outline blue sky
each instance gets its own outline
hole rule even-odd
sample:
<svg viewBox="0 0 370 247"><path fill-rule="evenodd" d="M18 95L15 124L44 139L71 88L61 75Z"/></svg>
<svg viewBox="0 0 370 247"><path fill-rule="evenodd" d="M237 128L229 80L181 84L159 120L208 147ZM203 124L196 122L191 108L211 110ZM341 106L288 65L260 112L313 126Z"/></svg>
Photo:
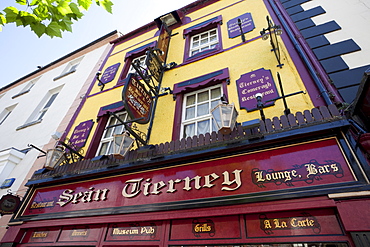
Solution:
<svg viewBox="0 0 370 247"><path fill-rule="evenodd" d="M63 33L63 38L51 38L45 35L39 38L28 28L21 27L17 27L13 24L6 25L0 33L0 88L36 70L38 66L44 66L73 51L115 30L117 30L124 34L144 25L149 22L162 15L187 5L196 0L113 0L113 15L108 13L101 8L94 6L88 11L82 19L74 24L72 33L67 32ZM15 6L22 10L26 9L22 6L17 6L14 0L0 0L0 8L1 12L5 7L11 6Z"/></svg>

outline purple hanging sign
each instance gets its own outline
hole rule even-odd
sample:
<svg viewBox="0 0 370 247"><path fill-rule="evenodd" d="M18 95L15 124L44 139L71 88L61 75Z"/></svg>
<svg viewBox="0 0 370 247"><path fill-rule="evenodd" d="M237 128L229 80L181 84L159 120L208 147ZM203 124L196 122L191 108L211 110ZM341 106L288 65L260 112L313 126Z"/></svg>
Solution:
<svg viewBox="0 0 370 247"><path fill-rule="evenodd" d="M241 35L240 28L238 24L238 19L242 20L241 21L241 25L243 33L246 33L251 31L255 28L254 23L252 18L251 13L246 13L242 15L232 19L227 22L227 25L229 38L234 38Z"/></svg>
<svg viewBox="0 0 370 247"><path fill-rule="evenodd" d="M266 103L266 101L279 97L276 86L274 81L270 70L266 70L263 68L244 74L236 81L238 92L240 107L241 109L245 109L248 111L252 111L257 110L257 101L255 97L256 93L261 93L263 97L261 102L264 103L264 106L269 106L274 105L274 101Z"/></svg>
<svg viewBox="0 0 370 247"><path fill-rule="evenodd" d="M105 69L104 73L103 74L101 77L101 82L105 84L113 80L117 72L120 65L120 63L119 63L112 65Z"/></svg>
<svg viewBox="0 0 370 247"><path fill-rule="evenodd" d="M82 147L85 146L86 142L91 130L94 123L93 120L87 120L89 121L82 122L78 125L75 128L70 139L70 142L74 145L78 147Z"/></svg>

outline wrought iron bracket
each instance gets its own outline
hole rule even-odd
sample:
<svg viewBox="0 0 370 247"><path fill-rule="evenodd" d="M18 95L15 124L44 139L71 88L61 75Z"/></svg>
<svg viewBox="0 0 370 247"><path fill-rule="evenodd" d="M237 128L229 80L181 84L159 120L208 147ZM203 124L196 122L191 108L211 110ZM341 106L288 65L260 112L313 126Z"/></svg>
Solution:
<svg viewBox="0 0 370 247"><path fill-rule="evenodd" d="M115 113L111 112L109 112L109 114L117 119L120 123L120 124L113 125L106 127L107 129L110 128L122 125L124 125L125 129L126 130L139 142L143 145L147 145L147 139L145 133L137 129L136 125L132 126L130 126L132 123L138 120L141 120L142 118L130 120L125 122L120 119ZM144 139L145 137L145 141Z"/></svg>

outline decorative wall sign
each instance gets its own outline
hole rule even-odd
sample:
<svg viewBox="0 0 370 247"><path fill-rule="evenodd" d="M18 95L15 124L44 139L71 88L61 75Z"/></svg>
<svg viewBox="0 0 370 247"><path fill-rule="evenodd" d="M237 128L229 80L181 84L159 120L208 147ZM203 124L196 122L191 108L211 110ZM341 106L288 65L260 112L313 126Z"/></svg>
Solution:
<svg viewBox="0 0 370 247"><path fill-rule="evenodd" d="M160 236L161 222L154 222L148 223L132 223L112 224L109 228L107 238L107 240L159 240Z"/></svg>
<svg viewBox="0 0 370 247"><path fill-rule="evenodd" d="M260 228L268 235L272 235L275 230L287 230L302 229L306 230L307 229L311 229L315 234L319 234L321 231L321 226L317 218L303 211L300 216L291 217L277 218L269 219L266 214L260 214L259 219L260 217Z"/></svg>
<svg viewBox="0 0 370 247"><path fill-rule="evenodd" d="M102 74L101 79L100 79L103 84L105 84L113 80L117 72L120 65L120 63L115 63L117 64L112 65L105 69L104 73Z"/></svg>
<svg viewBox="0 0 370 247"><path fill-rule="evenodd" d="M140 124L144 124L149 122L151 115L151 111L153 103L153 99L152 96L145 87L139 80L135 74L129 74L129 79L125 85L122 92L122 99L126 109L129 115L132 120L137 119L136 122Z"/></svg>
<svg viewBox="0 0 370 247"><path fill-rule="evenodd" d="M57 240L58 235L59 237L60 232L60 228L54 227L50 227L46 228L32 228L27 231L22 239L21 243L43 243L47 242L52 243Z"/></svg>
<svg viewBox="0 0 370 247"><path fill-rule="evenodd" d="M262 101L265 107L273 105L274 101L266 103L263 102L277 98L279 96L276 87L275 83L270 70L266 70L262 68L245 74L244 74L236 81L238 92L240 107L241 109L245 109L248 111L252 111L257 110L257 101L255 97L256 93L262 93Z"/></svg>
<svg viewBox="0 0 370 247"><path fill-rule="evenodd" d="M64 226L62 230L59 237L58 242L66 242L85 241L98 241L100 234L102 230L102 225L94 225L90 226L86 225L83 225L79 226Z"/></svg>
<svg viewBox="0 0 370 247"><path fill-rule="evenodd" d="M215 236L216 230L216 228L214 223L212 220L208 219L198 220L200 219L194 219L192 223L192 231L194 235L194 236L199 237L204 234L208 234L211 237Z"/></svg>
<svg viewBox="0 0 370 247"><path fill-rule="evenodd" d="M11 187L16 179L14 178L7 178L9 179L5 179L3 183L1 184L0 189L3 189Z"/></svg>
<svg viewBox="0 0 370 247"><path fill-rule="evenodd" d="M241 234L239 222L239 216L227 216L207 218L199 218L187 219L173 220L171 226L170 240L180 240L187 239L185 240L196 239L198 240L203 239L225 239L240 238Z"/></svg>
<svg viewBox="0 0 370 247"><path fill-rule="evenodd" d="M81 122L80 124L76 126L72 134L72 138L71 136L70 141L74 146L80 147L84 147L94 123L93 120L89 120L87 121Z"/></svg>
<svg viewBox="0 0 370 247"><path fill-rule="evenodd" d="M0 200L0 215L2 215L13 214L18 208L20 204L20 198L17 196L12 195L10 194L6 194L5 196L4 194Z"/></svg>
<svg viewBox="0 0 370 247"><path fill-rule="evenodd" d="M238 24L238 20L240 19L243 33L246 33L251 31L255 28L251 13L246 13L242 15L232 19L227 22L227 25L229 38L234 38L240 36L241 34L240 28Z"/></svg>
<svg viewBox="0 0 370 247"><path fill-rule="evenodd" d="M289 236L328 235L342 235L343 233L335 213L332 209L314 209L316 210L298 211L280 212L257 214L246 215L247 231L247 236L253 238L272 236L277 237Z"/></svg>
<svg viewBox="0 0 370 247"><path fill-rule="evenodd" d="M204 200L217 197L238 196L249 198L261 194L265 195L276 193L283 193L284 189L301 188L306 191L316 188L320 185L339 184L356 181L335 138L330 138L306 143L293 145L246 154L242 154L221 159L207 160L191 164L146 171L139 173L117 175L113 177L84 181L44 188L37 188L22 214L26 216L35 215L39 216L44 213L59 213L71 211L120 207L155 204L186 201L200 199Z"/></svg>

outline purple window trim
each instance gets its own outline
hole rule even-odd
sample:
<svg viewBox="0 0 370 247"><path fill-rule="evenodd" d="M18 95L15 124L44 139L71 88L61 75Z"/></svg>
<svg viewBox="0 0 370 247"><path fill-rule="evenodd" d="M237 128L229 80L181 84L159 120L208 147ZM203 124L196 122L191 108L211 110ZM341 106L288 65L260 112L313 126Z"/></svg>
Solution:
<svg viewBox="0 0 370 247"><path fill-rule="evenodd" d="M144 55L147 50L147 49L156 47L157 43L157 41L153 41L153 42L147 44L135 49L130 51L126 53L124 61L125 61L123 68L118 80L117 84L119 86L124 84L125 83L125 79L127 76L128 71L132 62L134 58Z"/></svg>
<svg viewBox="0 0 370 247"><path fill-rule="evenodd" d="M222 16L220 15L213 18L203 22L195 25L186 29L184 29L183 34L184 38L188 35L192 36L192 35L208 30L210 26L216 27L217 25L222 24Z"/></svg>
<svg viewBox="0 0 370 247"><path fill-rule="evenodd" d="M114 103L101 107L97 115L98 118L106 114L108 114L108 112L113 112L113 113L121 111L125 110L124 109L124 105L122 101L119 101Z"/></svg>
<svg viewBox="0 0 370 247"><path fill-rule="evenodd" d="M183 63L188 62L193 62L209 56L219 52L223 49L222 46L221 26L222 24L222 16L220 15L218 16L213 18L209 20L193 26L189 28L185 29L183 34L185 39L185 45L184 58ZM217 28L217 32L218 40L219 42L215 48L203 51L203 52L190 56L190 47L191 37L196 34L209 30L215 28Z"/></svg>
<svg viewBox="0 0 370 247"><path fill-rule="evenodd" d="M206 87L217 84L217 82L228 79L229 77L229 72L228 68L226 68L210 73L188 80L174 84L173 93L175 95L181 93L181 94L193 91L199 89L199 87Z"/></svg>
<svg viewBox="0 0 370 247"><path fill-rule="evenodd" d="M124 61L128 60L127 59L139 56L138 54L144 53L149 47L154 48L156 46L157 42L158 41L154 41L150 43L142 46L133 50L130 51L126 53Z"/></svg>
<svg viewBox="0 0 370 247"><path fill-rule="evenodd" d="M228 68L227 68L217 71L198 77L178 83L174 85L173 93L176 97L176 104L175 108L174 121L172 133L172 140L180 140L180 134L182 119L182 115L183 95L186 93L198 90L204 88L216 85L221 84L222 90L226 97L228 96L227 87L229 76L229 72Z"/></svg>

